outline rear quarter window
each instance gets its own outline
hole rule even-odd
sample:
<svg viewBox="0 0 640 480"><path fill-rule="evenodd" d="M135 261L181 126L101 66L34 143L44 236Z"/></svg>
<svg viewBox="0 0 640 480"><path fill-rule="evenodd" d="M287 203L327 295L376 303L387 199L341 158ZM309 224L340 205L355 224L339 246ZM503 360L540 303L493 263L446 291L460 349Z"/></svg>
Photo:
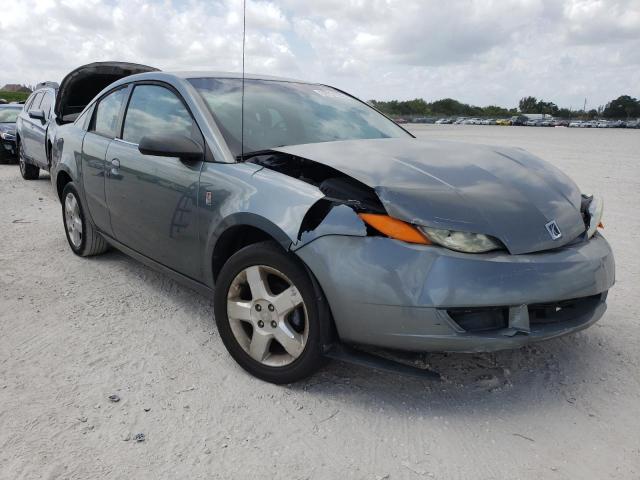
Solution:
<svg viewBox="0 0 640 480"><path fill-rule="evenodd" d="M102 99L97 105L94 124L92 131L100 135L110 138L116 138L118 134L117 130L119 117L121 110L123 101L127 91L126 87L111 93Z"/></svg>

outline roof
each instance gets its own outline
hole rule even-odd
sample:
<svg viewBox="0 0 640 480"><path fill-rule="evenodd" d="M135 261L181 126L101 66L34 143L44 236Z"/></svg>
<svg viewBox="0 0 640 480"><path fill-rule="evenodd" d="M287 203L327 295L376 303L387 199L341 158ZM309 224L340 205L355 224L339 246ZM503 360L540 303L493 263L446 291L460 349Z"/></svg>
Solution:
<svg viewBox="0 0 640 480"><path fill-rule="evenodd" d="M242 72L200 71L162 71L162 73L173 75L177 77L186 79L197 78L229 78L242 79ZM244 77L245 79L256 80L266 80L292 82L310 84L316 84L319 82L313 82L291 78L259 74L254 74L246 73Z"/></svg>

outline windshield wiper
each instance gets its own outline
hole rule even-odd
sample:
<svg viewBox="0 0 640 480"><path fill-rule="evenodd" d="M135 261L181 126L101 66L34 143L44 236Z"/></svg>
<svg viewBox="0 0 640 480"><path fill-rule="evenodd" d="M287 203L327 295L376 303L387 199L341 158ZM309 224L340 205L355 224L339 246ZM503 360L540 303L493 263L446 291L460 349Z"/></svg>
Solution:
<svg viewBox="0 0 640 480"><path fill-rule="evenodd" d="M279 153L271 149L263 149L247 152L241 155L237 155L236 158L237 161L245 161L249 159L257 156L278 154ZM279 148L285 145L274 146L273 148Z"/></svg>

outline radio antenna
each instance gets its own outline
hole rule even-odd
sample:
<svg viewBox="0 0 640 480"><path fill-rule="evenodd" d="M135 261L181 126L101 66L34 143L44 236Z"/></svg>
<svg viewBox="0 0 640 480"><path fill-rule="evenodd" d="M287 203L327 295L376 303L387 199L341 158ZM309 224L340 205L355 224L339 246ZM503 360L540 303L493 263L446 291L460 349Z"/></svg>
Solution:
<svg viewBox="0 0 640 480"><path fill-rule="evenodd" d="M246 32L246 0L243 0L243 28L242 51L242 75L241 108L241 161L244 161L244 107L245 85L245 54Z"/></svg>

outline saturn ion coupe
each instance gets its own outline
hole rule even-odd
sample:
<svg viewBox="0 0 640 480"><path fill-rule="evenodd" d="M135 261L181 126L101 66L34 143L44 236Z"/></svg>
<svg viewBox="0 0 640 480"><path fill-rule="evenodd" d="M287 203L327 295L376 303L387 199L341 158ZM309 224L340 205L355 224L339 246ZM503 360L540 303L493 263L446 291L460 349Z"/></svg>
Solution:
<svg viewBox="0 0 640 480"><path fill-rule="evenodd" d="M237 363L255 376L274 383L290 383L314 373L331 347L350 344L421 352L442 351L475 352L513 348L585 329L604 315L608 290L614 283L614 257L600 231L603 200L583 193L562 171L520 149L418 139L373 108L345 92L322 84L269 77L207 72L169 73L134 64L103 63L82 67L68 75L60 86L55 108L60 124L54 138L51 177L62 204L62 216L70 249L79 256L99 255L110 245L214 298L214 315L222 341Z"/></svg>

